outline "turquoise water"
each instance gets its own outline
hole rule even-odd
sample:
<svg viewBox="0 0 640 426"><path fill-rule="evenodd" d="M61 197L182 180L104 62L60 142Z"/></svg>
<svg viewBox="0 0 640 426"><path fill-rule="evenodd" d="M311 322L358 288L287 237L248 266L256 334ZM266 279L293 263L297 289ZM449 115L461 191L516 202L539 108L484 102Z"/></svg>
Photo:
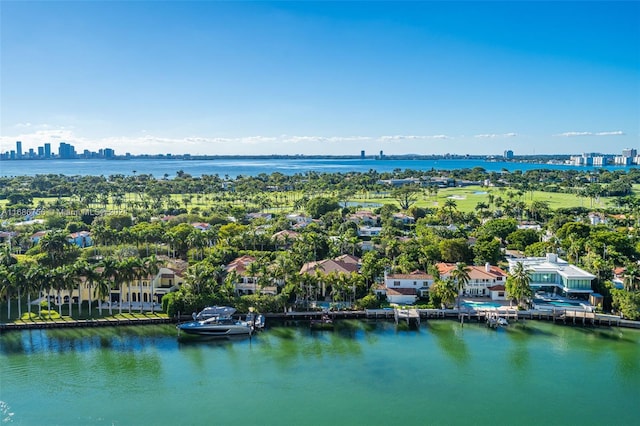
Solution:
<svg viewBox="0 0 640 426"><path fill-rule="evenodd" d="M499 303L489 302L465 302L460 305L475 309L499 308L503 306Z"/></svg>
<svg viewBox="0 0 640 426"><path fill-rule="evenodd" d="M335 331L312 332L306 327L272 327L250 340L179 343L172 325L12 332L0 336L0 396L7 424L32 425L239 425L452 425L539 424L552 425L629 425L637 423L640 382L640 331L614 328L573 328L528 320L496 331L479 324L460 325L450 320L425 321L418 330L399 330L390 322L339 321Z"/></svg>
<svg viewBox="0 0 640 426"><path fill-rule="evenodd" d="M149 174L161 179L165 173L170 177L175 177L177 171L181 170L194 176L217 174L221 177L254 176L264 173L269 174L276 172L289 175L311 171L332 173L337 172L367 172L372 169L381 172L390 172L396 169L429 170L449 170L481 167L488 171L515 170L524 171L543 168L555 170L595 170L599 169L626 170L631 168L619 167L583 167L526 163L502 162L492 162L470 159L440 160L387 160L363 159L306 159L302 158L280 159L263 158L259 159L235 159L226 158L213 160L145 159L135 159L118 161L100 160L22 160L0 161L0 176L9 176L47 174L86 175L102 175L107 176L115 174L132 175Z"/></svg>
<svg viewBox="0 0 640 426"><path fill-rule="evenodd" d="M544 302L555 306L568 307L574 307L581 306L581 304L576 302L565 302L552 301L548 302Z"/></svg>

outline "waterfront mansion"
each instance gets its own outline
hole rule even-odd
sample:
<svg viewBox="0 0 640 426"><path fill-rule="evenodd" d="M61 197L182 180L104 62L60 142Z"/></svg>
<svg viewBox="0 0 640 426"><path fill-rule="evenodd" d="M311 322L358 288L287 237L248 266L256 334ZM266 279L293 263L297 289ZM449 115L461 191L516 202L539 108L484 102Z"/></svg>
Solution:
<svg viewBox="0 0 640 426"><path fill-rule="evenodd" d="M548 293L574 299L581 299L586 300L593 291L591 287L592 280L596 277L592 274L577 267L558 257L557 254L549 253L544 257L532 257L513 259L509 259L509 270L512 271L516 264L520 262L529 271L530 277L530 286L534 292L541 293Z"/></svg>

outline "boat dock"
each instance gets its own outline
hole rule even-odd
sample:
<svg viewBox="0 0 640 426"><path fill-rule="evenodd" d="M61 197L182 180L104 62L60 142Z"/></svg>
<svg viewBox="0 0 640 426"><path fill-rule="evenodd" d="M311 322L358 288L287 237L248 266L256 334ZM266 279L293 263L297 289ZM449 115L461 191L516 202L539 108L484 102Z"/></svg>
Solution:
<svg viewBox="0 0 640 426"><path fill-rule="evenodd" d="M395 323L397 324L401 321L406 321L407 325L413 325L420 326L420 315L417 309L394 309L394 315Z"/></svg>
<svg viewBox="0 0 640 426"><path fill-rule="evenodd" d="M263 315L266 319L286 322L291 321L307 321L321 319L323 315L328 315L332 320L339 319L377 319L398 321L403 320L415 321L418 325L422 321L430 319L456 319L462 323L467 322L487 322L489 313L496 313L500 317L509 321L530 320L541 320L570 325L593 326L614 326L640 329L640 321L625 320L617 316L590 312L579 310L556 309L550 310L531 310L521 311L514 308L493 310L424 309L413 308L404 310L412 312L405 315L399 315L396 320L396 309L370 309L354 311L296 311L280 313L268 313ZM170 317L158 317L106 318L99 319L77 320L23 321L12 323L0 323L0 332L15 330L53 328L86 327L134 325L175 323L184 317Z"/></svg>
<svg viewBox="0 0 640 426"><path fill-rule="evenodd" d="M91 327L135 325L164 324L175 322L175 319L167 317L146 317L144 318L136 317L130 318L108 318L80 320L64 320L34 321L23 321L12 323L0 323L0 331L36 329L55 328Z"/></svg>
<svg viewBox="0 0 640 426"><path fill-rule="evenodd" d="M428 309L411 308L407 309L369 309L357 311L329 311L328 315L333 319L380 319L395 320L398 314L398 320L406 320L409 315L412 320L420 319L420 321L431 319L456 319L462 322L486 322L489 316L495 316L516 322L520 320L546 320L571 325L587 325L620 326L640 328L640 322L624 320L614 315L601 314L577 310L558 309L548 310L519 310L515 308L491 309L466 309L458 311L457 309ZM284 320L308 320L319 319L327 312L319 311L291 311L293 312L264 314L267 319Z"/></svg>

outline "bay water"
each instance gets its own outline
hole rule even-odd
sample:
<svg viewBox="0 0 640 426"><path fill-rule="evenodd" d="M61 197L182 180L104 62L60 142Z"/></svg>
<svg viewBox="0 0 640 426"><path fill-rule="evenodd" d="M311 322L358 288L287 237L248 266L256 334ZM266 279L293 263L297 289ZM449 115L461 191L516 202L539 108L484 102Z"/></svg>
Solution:
<svg viewBox="0 0 640 426"><path fill-rule="evenodd" d="M417 329L408 329L388 321L339 321L334 331L311 331L306 323L287 327L267 323L267 329L248 340L181 340L173 325L97 328L55 329L5 332L0 338L0 422L21 425L360 425L483 425L506 424L529 425L637 425L640 414L640 329L572 327L537 321L524 321L496 330L472 322L463 326L451 320L427 320Z"/></svg>
<svg viewBox="0 0 640 426"><path fill-rule="evenodd" d="M11 176L51 174L107 176L121 174L126 176L148 174L158 178L174 178L179 170L194 176L209 175L218 175L222 178L226 177L235 178L240 175L247 176L256 176L262 173L269 174L277 172L287 175L312 171L320 173L349 172L366 172L373 170L380 172L390 172L396 170L446 170L482 168L489 172L511 171L519 170L524 171L544 168L558 170L592 170L605 169L626 170L623 166L591 167L582 167L559 164L544 164L498 161L488 161L481 159L436 159L432 160L420 159L392 159L386 160L342 158L267 158L225 158L205 160L160 159L133 158L129 160L77 159L27 160L16 160L0 161L0 176Z"/></svg>

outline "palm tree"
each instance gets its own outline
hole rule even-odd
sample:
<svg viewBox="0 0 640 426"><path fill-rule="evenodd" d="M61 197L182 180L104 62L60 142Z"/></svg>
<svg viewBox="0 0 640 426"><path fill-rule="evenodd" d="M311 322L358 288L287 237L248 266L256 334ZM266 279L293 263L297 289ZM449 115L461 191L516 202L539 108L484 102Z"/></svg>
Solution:
<svg viewBox="0 0 640 426"><path fill-rule="evenodd" d="M5 245L0 252L0 266L3 268L0 277L0 294L5 294L7 302L7 317L10 318L11 296L11 291L15 286L15 277L14 273L15 265L17 265L17 260L11 253L9 245Z"/></svg>
<svg viewBox="0 0 640 426"><path fill-rule="evenodd" d="M139 258L135 258L131 257L123 260L119 262L120 275L121 279L120 286L120 302L119 306L120 310L119 313L122 314L122 284L127 283L128 303L128 313L131 314L131 304L132 300L131 293L132 282L136 279L137 275L137 271L141 266L142 264Z"/></svg>
<svg viewBox="0 0 640 426"><path fill-rule="evenodd" d="M455 282L458 294L457 303L457 307L459 311L460 308L460 301L462 292L466 286L470 279L468 267L464 262L458 262L455 269L451 272L451 276Z"/></svg>
<svg viewBox="0 0 640 426"><path fill-rule="evenodd" d="M623 278L623 283L625 290L630 291L637 289L638 285L639 277L640 273L640 269L637 264L633 262L629 262L626 266Z"/></svg>
<svg viewBox="0 0 640 426"><path fill-rule="evenodd" d="M531 277L530 274L530 270L526 268L522 262L517 262L507 278L506 285L507 294L508 293L517 300L518 306L521 306L523 301L531 297L533 292L530 286Z"/></svg>
<svg viewBox="0 0 640 426"><path fill-rule="evenodd" d="M0 264L0 296L5 295L7 302L7 319L10 319L11 315L10 314L10 294L11 290L12 282L10 278L11 274L10 270L4 265Z"/></svg>
<svg viewBox="0 0 640 426"><path fill-rule="evenodd" d="M63 269L63 273L64 287L68 292L68 314L71 318L72 314L72 295L74 290L78 287L79 296L79 300L81 300L80 292L81 293L79 286L80 284L80 278L78 272L74 266L70 265L66 265L62 267Z"/></svg>
<svg viewBox="0 0 640 426"><path fill-rule="evenodd" d="M17 300L18 318L22 318L21 303L21 297L23 290L28 293L30 292L27 288L29 285L29 281L27 277L28 269L27 265L21 263L17 263L9 267L10 273L10 278L12 286L17 292Z"/></svg>
<svg viewBox="0 0 640 426"><path fill-rule="evenodd" d="M143 264L142 268L145 275L149 278L150 291L151 313L154 314L154 305L155 301L154 296L154 280L159 271L162 262L155 255L151 255L143 259Z"/></svg>
<svg viewBox="0 0 640 426"><path fill-rule="evenodd" d="M27 280L30 284L34 290L38 289L38 297L43 293L45 284L48 283L48 269L38 264L34 264L29 270L27 276ZM29 314L31 314L31 292L28 292L27 296L28 300L28 306ZM42 306L39 302L38 307L38 315L41 315Z"/></svg>
<svg viewBox="0 0 640 426"><path fill-rule="evenodd" d="M60 266L64 263L65 256L71 245L64 232L60 230L56 230L47 233L41 238L40 243L41 250L46 253L48 265L54 268Z"/></svg>
<svg viewBox="0 0 640 426"><path fill-rule="evenodd" d="M457 293L456 285L452 278L448 277L445 281L437 277L432 287L432 291L434 291L435 295L439 297L444 308L445 307L455 301Z"/></svg>
<svg viewBox="0 0 640 426"><path fill-rule="evenodd" d="M59 266L51 270L49 277L50 281L50 286L54 288L56 291L57 296L56 299L58 306L59 315L62 316L62 307L63 303L61 295L62 290L65 288L65 271L63 266Z"/></svg>
<svg viewBox="0 0 640 426"><path fill-rule="evenodd" d="M102 280L98 283L99 285L96 290L101 300L108 297L109 315L113 315L111 301L111 283L117 284L120 281L118 263L116 259L112 258L104 258L100 263L103 268L102 275ZM102 315L101 305L99 303L100 313Z"/></svg>
<svg viewBox="0 0 640 426"><path fill-rule="evenodd" d="M27 298L27 307L29 320L31 317L31 297L34 292L38 287L38 283L32 276L32 271L37 269L36 263L30 264L25 264L23 288Z"/></svg>
<svg viewBox="0 0 640 426"><path fill-rule="evenodd" d="M0 264L5 266L8 267L17 263L17 259L16 258L11 252L9 245L4 245L0 251Z"/></svg>
<svg viewBox="0 0 640 426"><path fill-rule="evenodd" d="M185 279L185 283L191 290L192 294L199 296L205 294L209 283L214 280L212 270L206 262L200 262L188 267Z"/></svg>
<svg viewBox="0 0 640 426"><path fill-rule="evenodd" d="M93 302L91 295L91 290L93 290L93 285L100 279L100 275L96 270L96 266L83 261L75 263L74 267L79 278L80 277L84 277L84 281L89 291L89 316L91 316L91 305ZM80 289L78 299L78 315L82 315L82 291Z"/></svg>

